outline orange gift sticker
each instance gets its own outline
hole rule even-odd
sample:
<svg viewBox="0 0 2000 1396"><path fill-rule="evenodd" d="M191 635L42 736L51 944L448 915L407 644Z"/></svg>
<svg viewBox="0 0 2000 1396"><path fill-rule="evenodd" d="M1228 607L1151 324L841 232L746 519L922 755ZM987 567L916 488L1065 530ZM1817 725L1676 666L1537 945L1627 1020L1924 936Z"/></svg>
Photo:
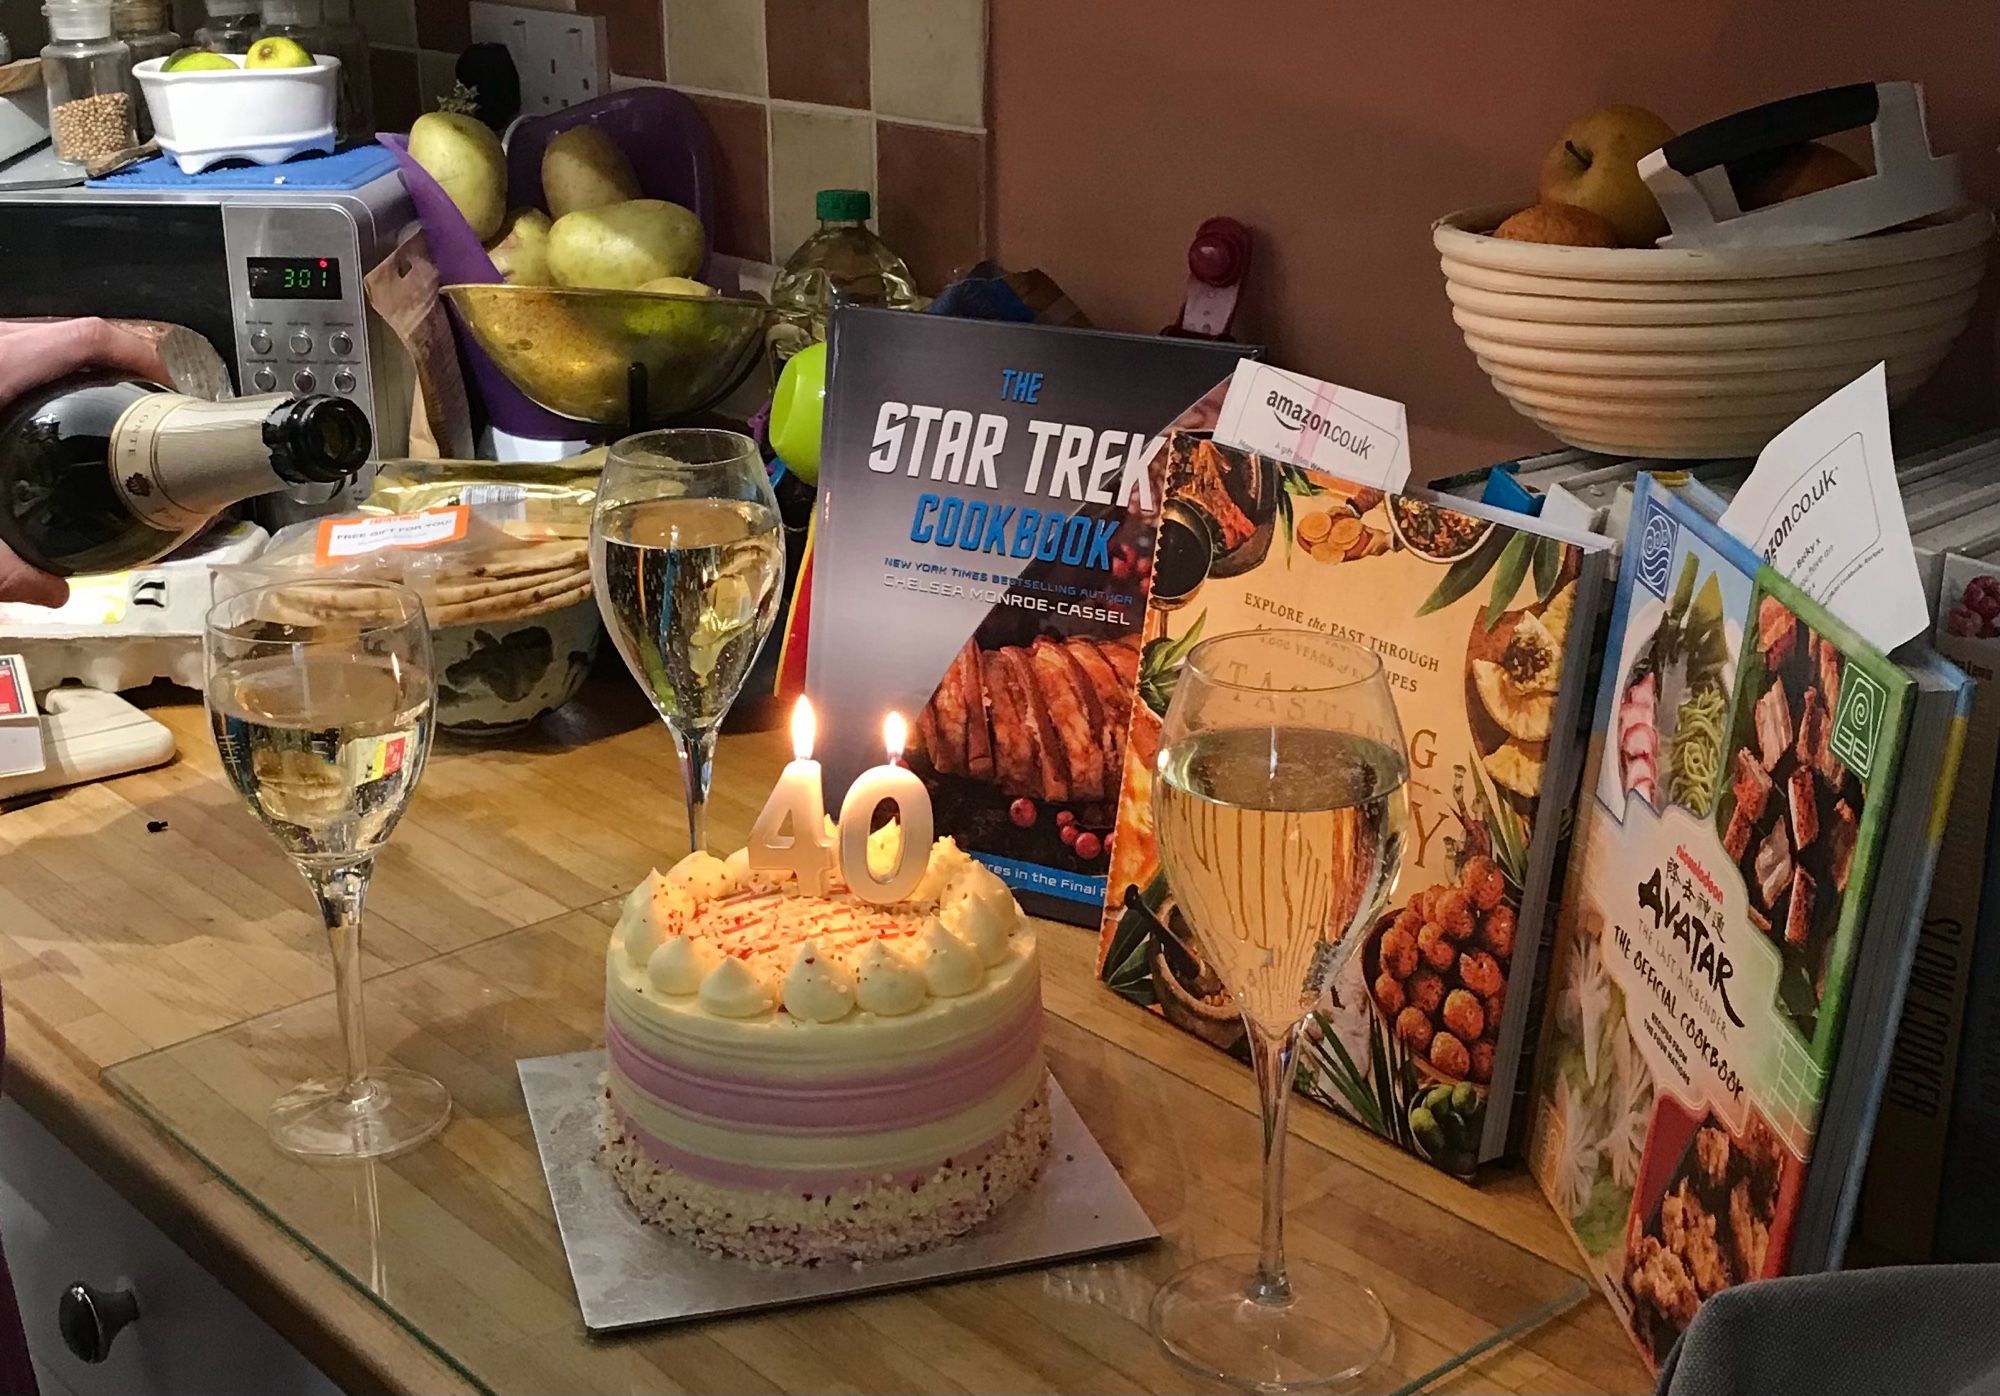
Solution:
<svg viewBox="0 0 2000 1396"><path fill-rule="evenodd" d="M322 520L317 534L316 561L323 566L386 549L425 549L465 538L471 510L465 505L395 515L350 517Z"/></svg>

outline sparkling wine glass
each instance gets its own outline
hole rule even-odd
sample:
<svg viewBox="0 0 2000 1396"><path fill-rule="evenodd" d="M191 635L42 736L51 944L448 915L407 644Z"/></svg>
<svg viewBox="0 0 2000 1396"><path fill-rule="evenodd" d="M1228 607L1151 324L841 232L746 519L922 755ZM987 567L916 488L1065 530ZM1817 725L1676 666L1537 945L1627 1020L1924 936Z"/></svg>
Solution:
<svg viewBox="0 0 2000 1396"><path fill-rule="evenodd" d="M1407 819L1408 752L1380 659L1371 651L1314 632L1289 630L1227 634L1197 645L1184 662L1161 734L1153 809L1158 848L1170 888L1208 963L1242 1014L1259 1091L1263 1138L1262 1226L1258 1253L1205 1260L1184 1270L1156 1293L1151 1312L1153 1332L1176 1358L1207 1375L1268 1392L1350 1381L1386 1354L1392 1338L1386 1311L1371 1290L1350 1275L1309 1261L1285 1261L1282 1232L1285 1129L1300 1032L1322 992L1394 889Z"/></svg>
<svg viewBox="0 0 2000 1396"><path fill-rule="evenodd" d="M207 710L224 771L238 792L302 872L324 918L332 955L344 1060L342 1075L293 1087L272 1104L267 1123L272 1141L287 1154L338 1162L392 1156L427 1140L444 1128L452 1106L446 1088L427 1075L395 1067L370 1068L365 1037L360 947L363 906L376 854L392 833L421 775L431 741L435 688L430 633L419 597L399 584L301 580L249 589L218 601L207 614L204 638Z"/></svg>
<svg viewBox="0 0 2000 1396"><path fill-rule="evenodd" d="M784 550L776 498L755 443L738 433L709 429L676 429L632 435L611 447L599 488L591 530L591 561L597 604L620 655L670 730L680 762L692 851L705 847L705 818L717 729L735 701L776 617L781 602Z"/></svg>

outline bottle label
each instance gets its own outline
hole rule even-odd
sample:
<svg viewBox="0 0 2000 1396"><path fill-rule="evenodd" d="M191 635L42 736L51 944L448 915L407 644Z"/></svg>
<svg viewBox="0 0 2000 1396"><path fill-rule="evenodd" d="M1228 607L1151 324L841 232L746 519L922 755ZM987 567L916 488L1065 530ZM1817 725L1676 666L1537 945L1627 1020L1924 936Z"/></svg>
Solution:
<svg viewBox="0 0 2000 1396"><path fill-rule="evenodd" d="M128 407L113 429L109 464L115 489L130 513L153 527L168 532L191 531L234 503L288 487L273 467L262 429L267 416L286 400L281 394L210 402L163 391L145 395Z"/></svg>
<svg viewBox="0 0 2000 1396"><path fill-rule="evenodd" d="M465 504L404 514L327 519L320 522L316 542L316 561L322 566L385 549L424 549L463 539L468 531L470 510Z"/></svg>

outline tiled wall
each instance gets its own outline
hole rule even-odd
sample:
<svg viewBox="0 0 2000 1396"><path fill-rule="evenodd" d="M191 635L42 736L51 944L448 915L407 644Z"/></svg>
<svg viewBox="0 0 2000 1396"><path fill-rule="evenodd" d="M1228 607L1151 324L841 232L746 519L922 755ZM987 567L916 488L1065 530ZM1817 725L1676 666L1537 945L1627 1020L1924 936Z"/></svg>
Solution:
<svg viewBox="0 0 2000 1396"><path fill-rule="evenodd" d="M782 261L815 228L814 195L822 187L861 187L874 193L877 231L909 262L923 290L936 291L953 271L985 256L989 243L986 108L986 0L549 0L606 18L615 84L668 82L698 102L715 133L719 165L718 250L761 260ZM468 41L466 0L357 0L357 16L370 32L379 127L400 130L451 88L454 57Z"/></svg>

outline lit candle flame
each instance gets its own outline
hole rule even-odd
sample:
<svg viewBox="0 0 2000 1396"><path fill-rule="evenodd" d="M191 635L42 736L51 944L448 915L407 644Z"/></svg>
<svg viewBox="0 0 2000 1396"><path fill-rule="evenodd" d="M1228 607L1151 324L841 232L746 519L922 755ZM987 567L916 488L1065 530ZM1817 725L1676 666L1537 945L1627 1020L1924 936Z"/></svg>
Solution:
<svg viewBox="0 0 2000 1396"><path fill-rule="evenodd" d="M907 738L907 723L900 713L891 711L885 718L883 726L884 741L889 761L893 763L902 758Z"/></svg>
<svg viewBox="0 0 2000 1396"><path fill-rule="evenodd" d="M800 761L812 759L816 733L816 721L813 709L808 699L802 695L795 704L791 720L791 733L794 758Z"/></svg>

